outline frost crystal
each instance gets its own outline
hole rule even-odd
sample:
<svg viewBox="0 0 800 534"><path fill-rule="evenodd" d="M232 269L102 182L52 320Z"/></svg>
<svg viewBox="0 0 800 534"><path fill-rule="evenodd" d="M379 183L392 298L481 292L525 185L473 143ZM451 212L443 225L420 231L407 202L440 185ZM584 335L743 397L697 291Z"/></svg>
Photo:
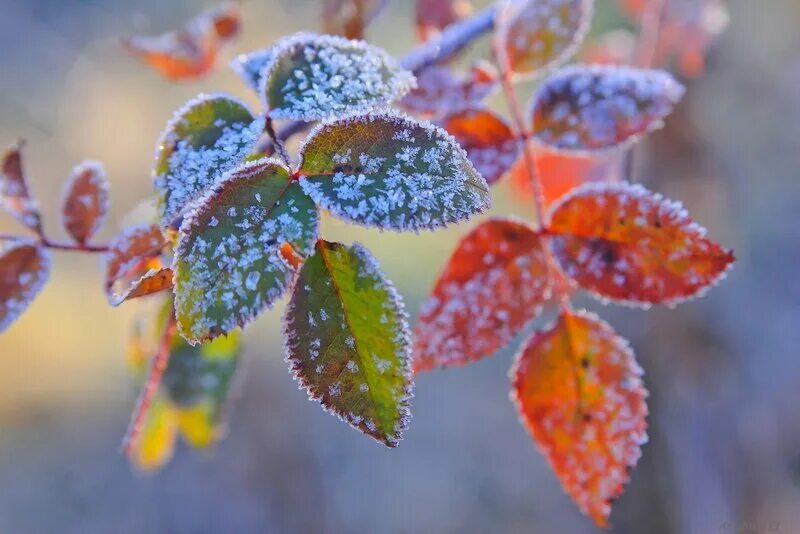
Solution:
<svg viewBox="0 0 800 534"><path fill-rule="evenodd" d="M80 243L85 243L101 228L106 218L109 208L109 186L101 164L94 161L86 161L75 167L65 185L64 189L61 212L64 226L75 240Z"/></svg>
<svg viewBox="0 0 800 534"><path fill-rule="evenodd" d="M266 65L271 62L273 55L273 48L257 50L249 53L244 53L239 55L230 62L231 69L235 71L252 90L258 91L261 84L261 79Z"/></svg>
<svg viewBox="0 0 800 534"><path fill-rule="evenodd" d="M333 36L299 33L279 41L272 50L272 58L264 68L259 87L266 107L273 118L310 121L323 119L348 113L363 111L387 104L405 95L416 83L413 75L399 66L386 52L362 41L349 40Z"/></svg>

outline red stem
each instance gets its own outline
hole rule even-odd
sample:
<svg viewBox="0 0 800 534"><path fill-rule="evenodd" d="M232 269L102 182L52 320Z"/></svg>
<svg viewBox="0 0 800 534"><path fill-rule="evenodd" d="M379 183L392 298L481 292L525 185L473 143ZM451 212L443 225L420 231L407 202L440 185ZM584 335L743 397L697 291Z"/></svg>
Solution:
<svg viewBox="0 0 800 534"><path fill-rule="evenodd" d="M141 391L121 446L122 451L129 456L133 453L138 444L139 438L152 402L160 386L163 375L168 365L171 344L176 332L176 321L174 313L170 313L157 353L152 359L147 379Z"/></svg>
<svg viewBox="0 0 800 534"><path fill-rule="evenodd" d="M58 242L50 240L40 233L39 236L38 244L43 247L56 250L80 252L91 253L101 253L109 251L110 247L106 245L77 244ZM0 234L0 240L14 240L22 238L20 236L9 234Z"/></svg>
<svg viewBox="0 0 800 534"><path fill-rule="evenodd" d="M635 53L634 64L639 67L646 68L651 68L655 59L660 35L664 12L666 5L666 0L650 0L642 15L640 23L640 31Z"/></svg>

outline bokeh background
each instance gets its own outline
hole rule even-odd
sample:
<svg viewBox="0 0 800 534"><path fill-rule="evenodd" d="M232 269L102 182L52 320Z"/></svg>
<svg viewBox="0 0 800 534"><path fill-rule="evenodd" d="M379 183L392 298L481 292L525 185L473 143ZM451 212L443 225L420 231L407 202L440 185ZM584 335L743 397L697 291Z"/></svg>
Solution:
<svg viewBox="0 0 800 534"><path fill-rule="evenodd" d="M595 530L570 501L520 424L508 399L510 350L468 367L418 376L412 425L399 449L387 451L310 403L289 376L281 349L280 306L247 328L245 361L230 410L229 436L209 455L181 449L162 473L146 476L132 471L117 449L136 393L127 373L123 345L132 319L149 307L135 302L110 310L102 293L100 258L57 252L52 281L21 320L0 337L0 533L210 532L443 533L500 532L582 533ZM683 202L716 239L735 248L739 261L728 279L705 298L671 310L658 308L646 313L611 307L600 311L618 330L632 340L651 392L650 440L628 488L613 512L614 533L800 532L800 228L800 4L795 0L730 0L731 26L712 50L707 75L689 83L689 93L667 126L637 152L636 177L647 185ZM202 82L170 84L122 52L117 39L133 33L157 33L178 26L209 3L185 0L0 0L0 145L27 138L27 168L51 234L61 236L56 214L61 186L73 165L86 158L102 160L112 183L113 213L100 241L110 237L125 224L127 214L151 194L150 171L155 140L174 109L199 92L224 90L257 101L224 65ZM372 248L414 312L465 227L419 236L382 235L326 220L325 231L337 239L362 242ZM290 31L320 28L318 1L250 0L245 3L244 33L228 55L264 46ZM373 24L367 37L397 55L413 47L412 2L398 0ZM494 212L529 214L531 209L500 185ZM621 22L611 0L598 0L596 30ZM1 216L0 231L16 230L10 218ZM486 38L471 52L485 55Z"/></svg>

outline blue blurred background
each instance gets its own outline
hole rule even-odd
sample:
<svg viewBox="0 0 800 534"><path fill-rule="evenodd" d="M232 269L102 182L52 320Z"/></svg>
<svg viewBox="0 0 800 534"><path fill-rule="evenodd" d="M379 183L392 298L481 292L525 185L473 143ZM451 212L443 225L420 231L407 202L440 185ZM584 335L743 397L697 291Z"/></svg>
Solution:
<svg viewBox="0 0 800 534"><path fill-rule="evenodd" d="M125 370L124 341L132 318L149 306L135 302L111 311L102 295L99 258L58 253L51 283L19 322L0 338L0 533L270 532L391 533L539 532L560 534L594 532L591 522L578 513L520 424L508 398L510 351L468 367L418 376L412 425L399 449L388 451L309 403L287 373L280 337L281 307L268 313L247 329L245 361L230 410L229 436L209 455L182 449L160 474L145 476L132 471L117 449L136 393ZM800 4L795 0L731 0L731 26L712 50L706 76L688 83L688 95L668 124L637 153L637 174L643 183L683 202L718 241L735 248L739 261L730 278L703 299L674 309L643 312L614 308L599 311L633 342L651 392L650 440L625 495L616 504L611 522L618 533L800 532L800 286L797 282L800 248ZM151 194L150 174L155 140L174 109L201 91L227 91L258 102L224 65L204 81L173 85L122 52L117 39L135 33L157 33L175 27L210 4L185 0L0 0L0 145L27 138L27 169L51 234L59 235L57 208L61 186L72 166L87 157L103 161L112 184L113 213L100 241L122 228L127 214ZM345 241L362 241L374 251L414 312L466 226L419 236L380 234L325 220L326 234ZM309 0L250 0L245 2L243 35L226 56L271 44L277 37L296 30L320 28L320 3ZM414 45L412 2L395 0L368 31L369 39L399 55ZM497 189L495 213L529 213L504 184ZM611 0L598 0L598 25L620 22ZM10 218L1 216L0 231L16 230ZM485 56L485 38L472 51Z"/></svg>

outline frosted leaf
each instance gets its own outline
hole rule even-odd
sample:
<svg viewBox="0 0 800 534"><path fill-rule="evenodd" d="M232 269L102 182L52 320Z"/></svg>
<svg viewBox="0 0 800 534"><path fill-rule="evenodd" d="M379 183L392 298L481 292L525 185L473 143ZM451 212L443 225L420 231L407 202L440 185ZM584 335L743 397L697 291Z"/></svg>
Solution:
<svg viewBox="0 0 800 534"><path fill-rule="evenodd" d="M498 15L495 48L500 62L506 65L513 74L529 76L540 75L563 64L574 54L588 31L592 16L593 0L512 0Z"/></svg>
<svg viewBox="0 0 800 534"><path fill-rule="evenodd" d="M418 75L418 86L410 92L401 102L402 107L411 113L425 117L440 116L451 111L456 111L480 103L496 89L499 83L498 72L492 64L485 61L479 61L474 63L467 75L458 77L449 67L435 65L427 68Z"/></svg>
<svg viewBox="0 0 800 534"><path fill-rule="evenodd" d="M390 447L396 447L410 419L410 401L413 391L410 368L410 339L405 311L402 300L368 251L359 245L347 246L320 240L313 255L304 264L286 312L285 331L287 359L295 378L312 399L320 401L323 407L358 429ZM327 319L320 321L323 311Z"/></svg>
<svg viewBox="0 0 800 534"><path fill-rule="evenodd" d="M255 119L244 103L230 96L218 95L201 95L180 109L168 124L157 145L154 181L157 194L161 225L166 228L181 215L190 202L199 197L225 173L240 163L253 149L264 128L263 118Z"/></svg>
<svg viewBox="0 0 800 534"><path fill-rule="evenodd" d="M439 278L431 294L423 303L415 333L414 370L418 371L431 369L435 367L465 364L491 355L511 341L529 322L537 317L551 293L550 282L542 241L536 233L524 223L505 219L491 219L480 225L462 239Z"/></svg>
<svg viewBox="0 0 800 534"><path fill-rule="evenodd" d="M0 332L4 332L28 307L41 290L49 277L51 262L49 252L32 240L20 239L0 241Z"/></svg>
<svg viewBox="0 0 800 534"><path fill-rule="evenodd" d="M65 186L61 209L64 227L73 238L80 244L85 244L102 226L107 216L109 208L109 185L102 167L98 162L86 161L77 166L73 171Z"/></svg>
<svg viewBox="0 0 800 534"><path fill-rule="evenodd" d="M112 306L117 306L126 300L171 288L171 272L168 280L163 272L163 261L161 257L168 244L157 225L141 225L126 230L113 239L105 256L106 264L106 272L105 287L108 300Z"/></svg>
<svg viewBox="0 0 800 534"><path fill-rule="evenodd" d="M176 314L180 333L192 344L213 338L244 325L277 300L289 286L297 269L284 258L280 248L286 243L296 254L305 255L311 252L318 230L318 213L316 207L282 165L277 161L265 158L242 165L225 176L202 198L197 201L181 226L173 266L175 282Z"/></svg>
<svg viewBox="0 0 800 534"><path fill-rule="evenodd" d="M415 15L417 31L418 37L420 41L427 41L435 36L452 24L468 16L472 11L472 6L470 0L416 0Z"/></svg>
<svg viewBox="0 0 800 534"><path fill-rule="evenodd" d="M477 108L472 108L448 114L440 121L440 125L452 135L466 151L470 161L490 186L498 181L504 174L510 170L520 153L520 143L508 124L498 115L489 109Z"/></svg>
<svg viewBox="0 0 800 534"><path fill-rule="evenodd" d="M553 148L566 151L591 152L624 148L636 142L644 135L662 127L663 121L672 111L684 94L684 87L666 72L611 66L576 66L564 69L544 82L534 97L530 112L534 137L538 142Z"/></svg>
<svg viewBox="0 0 800 534"><path fill-rule="evenodd" d="M324 119L350 113L366 111L389 103L402 97L415 86L414 76L402 68L385 51L361 41L351 41L340 37L300 33L280 40L274 47L272 60L265 68L260 90L266 108L272 118L310 121Z"/></svg>
<svg viewBox="0 0 800 534"><path fill-rule="evenodd" d="M551 208L549 230L555 234L551 239L554 255L568 276L597 297L645 307L655 303L673 305L701 294L724 277L734 260L733 253L706 238L706 230L693 222L682 206L638 185L621 184L592 184L580 187L561 199Z"/></svg>
<svg viewBox="0 0 800 534"><path fill-rule="evenodd" d="M356 116L320 124L312 132L301 150L300 183L306 193L322 207L337 217L364 225L398 231L432 229L464 220L487 209L490 203L487 184L471 164L466 154L453 137L440 128L396 113L382 112Z"/></svg>
<svg viewBox="0 0 800 534"><path fill-rule="evenodd" d="M237 56L230 62L230 66L242 79L250 88L258 93L262 76L265 66L272 61L273 53L273 48L266 48L247 53L244 53Z"/></svg>
<svg viewBox="0 0 800 534"><path fill-rule="evenodd" d="M2 158L2 168L0 174L0 207L22 224L38 233L41 233L41 225L39 209L29 190L22 164L22 156L21 151L23 143L20 141L6 150Z"/></svg>
<svg viewBox="0 0 800 534"><path fill-rule="evenodd" d="M624 485L629 481L629 473L641 457L641 445L646 442L646 393L641 380L642 372L627 342L616 334L610 326L593 315L585 312L570 312L559 317L555 324L543 331L535 333L523 346L512 369L512 399L518 408L522 421L549 462L566 491L584 513L592 518L600 528L607 528L612 501L622 494Z"/></svg>

